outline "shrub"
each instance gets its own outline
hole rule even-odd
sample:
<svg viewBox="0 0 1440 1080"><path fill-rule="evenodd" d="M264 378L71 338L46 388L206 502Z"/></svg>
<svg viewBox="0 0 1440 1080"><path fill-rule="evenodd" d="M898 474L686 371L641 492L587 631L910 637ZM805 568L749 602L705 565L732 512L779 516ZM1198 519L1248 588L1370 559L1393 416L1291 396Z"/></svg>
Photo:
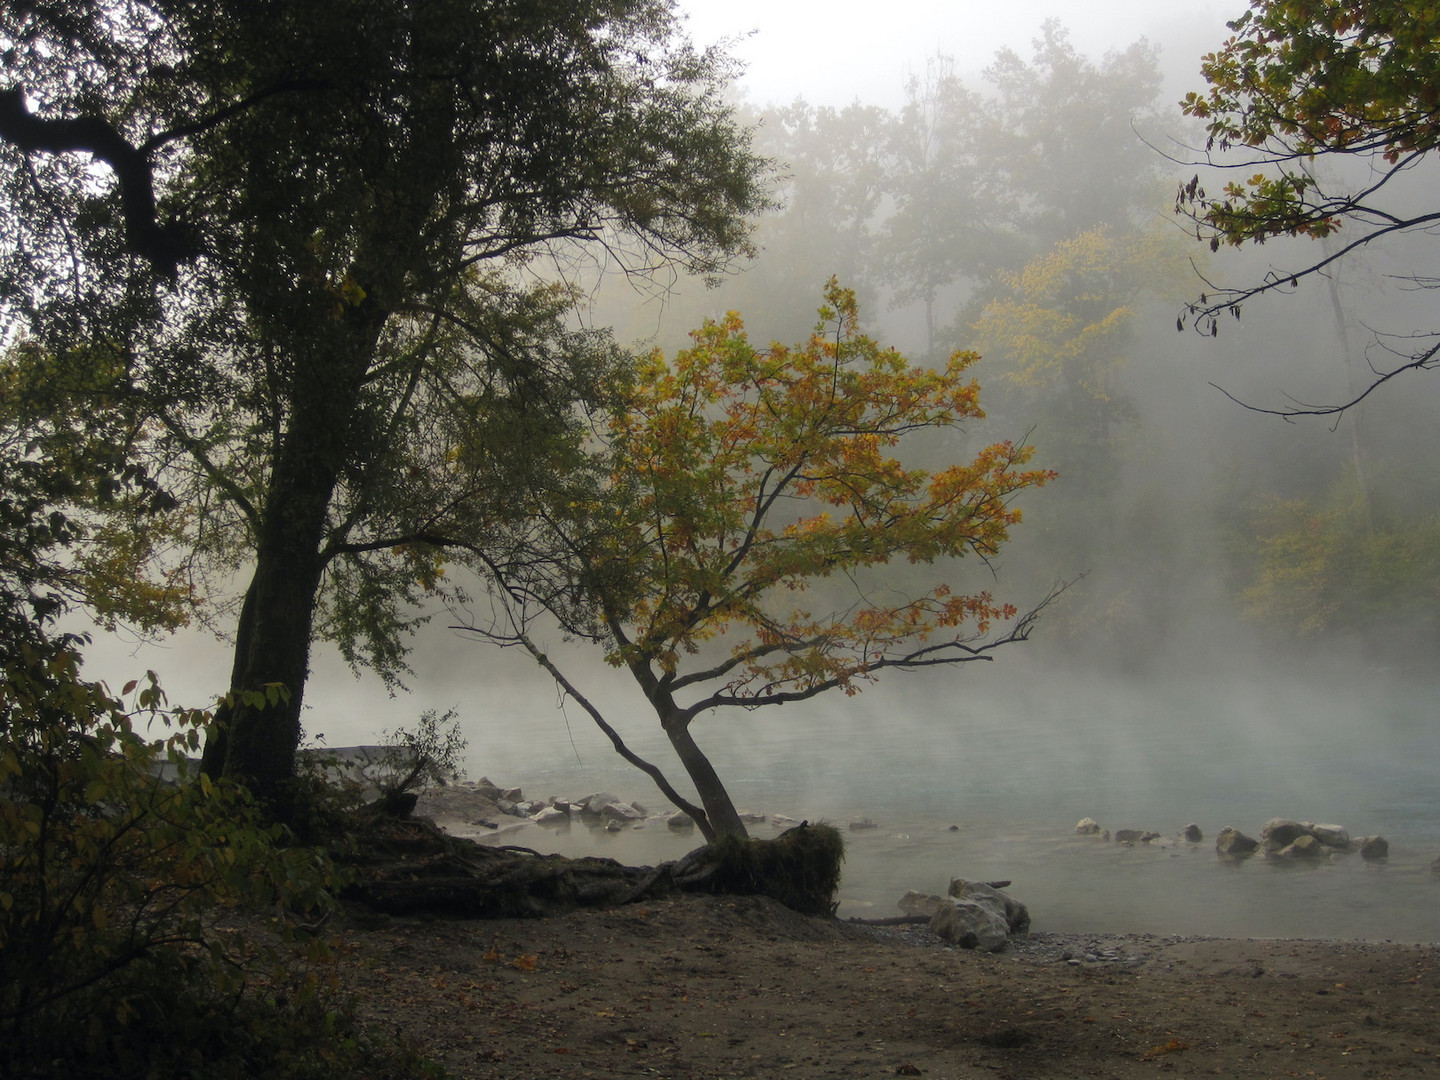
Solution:
<svg viewBox="0 0 1440 1080"><path fill-rule="evenodd" d="M216 931L216 920L240 912L252 928L327 909L340 880L324 855L288 844L285 830L266 821L241 787L191 776L184 754L197 748L206 713L168 708L153 674L126 689L136 704L130 712L100 684L80 680L74 648L33 635L0 645L0 1075L179 1075L202 1066L208 1076L332 1076L337 1058L366 1059L374 1052L325 998L316 979L300 975L294 959L260 951L255 935ZM168 739L146 740L133 729L140 718L165 720L174 728ZM256 986L294 984L284 995L258 994Z"/></svg>

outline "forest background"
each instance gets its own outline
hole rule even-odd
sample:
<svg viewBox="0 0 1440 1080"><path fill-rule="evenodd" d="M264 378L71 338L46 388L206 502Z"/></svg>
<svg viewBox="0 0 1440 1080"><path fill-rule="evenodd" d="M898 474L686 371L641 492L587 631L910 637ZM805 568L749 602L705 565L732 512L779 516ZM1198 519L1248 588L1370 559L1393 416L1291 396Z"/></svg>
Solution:
<svg viewBox="0 0 1440 1080"><path fill-rule="evenodd" d="M1178 97L1199 84L1197 42L1218 47L1224 32L1220 20L1199 40L1198 15L1154 28L1165 46L1140 36L1104 49L1096 27L1049 22L973 71L942 51L887 72L878 62L850 82L876 93L876 101L755 103L746 77L733 88L762 151L780 166L780 205L758 223L758 255L712 288L678 277L663 294L593 261L542 268L582 286L590 300L585 325L614 328L616 339L673 351L703 319L739 310L755 338L795 341L808 330L826 274L857 290L870 332L918 362L938 362L955 349L976 349L988 418L973 439L1027 438L1063 480L1025 504L1026 520L997 569L1011 595L1040 597L1054 582L1084 576L1032 645L1036 663L1136 670L1209 655L1219 641L1251 656L1339 651L1364 664L1414 669L1434 654L1440 567L1437 479L1429 468L1431 387L1416 377L1339 418L1293 424L1245 410L1225 394L1260 407L1346 399L1385 358L1384 332L1407 325L1424 296L1402 281L1427 274L1428 251L1413 243L1370 254L1290 296L1268 296L1216 339L1176 327L1176 317L1210 282L1251 281L1310 256L1305 239L1211 255L1173 212L1175 186L1197 172L1203 129L1180 115ZM149 667L161 670L176 700L207 701L224 678L226 650L197 633L154 642L123 634L95 642L90 668L119 681ZM365 741L394 718L415 715L414 701L389 703L371 676L352 680L339 656L318 650L309 698L332 745ZM430 627L413 657L417 697L447 707L469 693L444 675L476 647ZM729 26L702 12L691 30L721 33L745 15L737 11ZM759 48L769 30L733 43L738 56ZM931 466L965 447L937 445ZM1433 161L1408 179L1422 191Z"/></svg>

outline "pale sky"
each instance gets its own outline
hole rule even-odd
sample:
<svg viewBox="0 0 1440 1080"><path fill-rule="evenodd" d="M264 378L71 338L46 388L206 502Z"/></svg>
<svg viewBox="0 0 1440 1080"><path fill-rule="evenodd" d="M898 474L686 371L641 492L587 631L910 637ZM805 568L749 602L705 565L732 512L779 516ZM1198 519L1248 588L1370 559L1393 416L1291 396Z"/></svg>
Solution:
<svg viewBox="0 0 1440 1080"><path fill-rule="evenodd" d="M954 57L961 75L980 72L1000 49L1010 47L1028 61L1033 41L1046 18L1059 19L1079 51L1095 60L1144 36L1162 47L1162 64L1178 87L1199 89L1199 57L1219 46L1228 33L1224 24L1247 10L1248 0L952 0L886 0L877 4L838 0L823 4L790 0L680 0L679 7L689 15L689 33L698 46L738 37L729 51L748 65L744 85L752 104L788 103L798 96L814 104L844 105L858 99L867 104L894 106L908 73L923 69L926 58L942 52Z"/></svg>

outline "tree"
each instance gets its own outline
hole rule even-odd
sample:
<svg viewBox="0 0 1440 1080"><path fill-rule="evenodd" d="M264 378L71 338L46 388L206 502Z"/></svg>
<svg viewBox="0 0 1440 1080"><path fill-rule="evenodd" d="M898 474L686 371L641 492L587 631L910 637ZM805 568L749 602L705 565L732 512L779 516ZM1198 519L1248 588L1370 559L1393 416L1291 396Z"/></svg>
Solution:
<svg viewBox="0 0 1440 1080"><path fill-rule="evenodd" d="M1440 75L1440 52L1435 48L1440 6L1426 2L1387 3L1380 0L1252 0L1251 9L1227 26L1235 33L1220 49L1205 56L1201 69L1210 89L1186 95L1181 110L1207 124L1204 164L1243 172L1245 178L1226 182L1217 197L1208 194L1197 175L1179 188L1175 209L1194 223L1197 237L1215 250L1289 236L1339 240L1291 269L1271 271L1256 285L1210 289L1186 307L1180 321L1213 336L1223 315L1238 317L1246 301L1324 274L1365 247L1428 231L1440 217L1427 193L1418 201L1410 178L1440 143L1436 88ZM1350 408L1400 372L1434 368L1440 348L1435 330L1375 337L1375 346L1390 362L1372 365L1373 377L1352 398L1339 404L1258 410L1287 416L1336 414ZM1433 288L1434 277L1413 276L1410 287ZM1334 166L1332 179L1318 165L1322 160Z"/></svg>
<svg viewBox="0 0 1440 1080"><path fill-rule="evenodd" d="M984 591L962 593L952 587L956 559L968 554L990 564L1021 517L1014 497L1053 478L1051 471L1025 468L1031 448L1002 441L935 473L905 464L897 447L981 418L977 385L963 377L977 356L959 352L940 370L918 368L861 334L855 297L831 280L814 334L796 348L753 346L737 314L705 325L671 363L652 353L593 451L586 479L535 503L528 516L536 525L524 553L544 552L540 573L523 561L486 567L501 613L492 624L467 623L467 628L496 642L522 646L585 708L622 755L651 775L669 799L694 818L708 839L746 834L725 787L690 731L697 718L715 709L774 707L838 689L852 695L887 669L914 670L990 658L995 649L1027 637L1040 609L1022 615ZM533 628L542 613L558 620L566 632L601 644L610 663L627 668L652 708L700 797L700 807L683 798L654 765L639 758L537 642ZM901 558L925 571L879 573ZM988 637L995 623L1011 620L1008 632Z"/></svg>
<svg viewBox="0 0 1440 1080"><path fill-rule="evenodd" d="M1117 235L1134 227L1161 196L1155 159L1135 130L1151 122L1159 77L1154 49L1142 40L1095 63L1078 53L1058 21L1044 23L1029 62L1012 50L1001 50L984 73L988 93L968 91L945 56L936 56L906 87L906 103L890 124L887 190L893 201L878 259L895 303L923 303L930 349L969 341L970 328L989 301L1006 290L1003 279L1088 230L1105 227ZM938 297L949 291L958 310L941 319L935 308Z"/></svg>
<svg viewBox="0 0 1440 1080"><path fill-rule="evenodd" d="M671 312L667 321L679 339L706 317L718 317L731 308L742 310L787 338L804 336L809 331L815 267L855 284L862 298L878 287L876 223L886 194L885 145L889 115L884 109L856 102L841 108L811 105L798 100L788 106L770 109L756 115L755 148L777 163L776 205L756 222L755 242L764 255L724 284L724 304L710 296L691 309Z"/></svg>
<svg viewBox="0 0 1440 1080"><path fill-rule="evenodd" d="M997 97L983 147L986 162L1000 175L991 183L1004 192L1016 211L1013 234L1019 239L1006 268L1015 270L1057 244L1098 226L1124 231L1152 212L1156 196L1157 164L1152 151L1136 131L1153 123L1160 76L1155 48L1142 39L1095 62L1078 53L1061 24L1049 19L1034 43L1034 56L1028 65L1014 50L1002 50L985 74Z"/></svg>
<svg viewBox="0 0 1440 1080"><path fill-rule="evenodd" d="M25 333L58 357L100 356L114 375L104 392L147 421L152 451L190 516L192 554L249 575L234 622L233 708L221 709L206 768L241 778L278 804L293 767L310 646L317 633L337 638L353 658L393 674L402 661L408 601L436 579L452 507L466 506L472 544L484 491L533 481L551 443L577 422L576 406L600 401L618 355L603 337L568 326L569 293L531 284L544 259L599 245L637 272L668 265L713 274L746 245L747 215L765 204L761 166L719 96L728 61L679 41L669 0L554 0L505 7L462 0L318 0L314 3L58 0L0 10L6 73L0 92L0 184L7 210L0 252L0 296ZM462 477L445 455L464 429L466 442L491 447Z"/></svg>
<svg viewBox="0 0 1440 1080"><path fill-rule="evenodd" d="M936 295L964 277L977 275L1001 261L1000 251L1017 243L1007 226L1015 212L1005 193L993 186L994 175L980 146L989 116L985 100L964 88L949 57L938 55L927 62L925 76L912 76L905 88L906 102L891 124L887 184L895 204L885 223L885 241L881 259L897 305L919 301L924 307L927 358L936 353Z"/></svg>
<svg viewBox="0 0 1440 1080"><path fill-rule="evenodd" d="M1411 651L1428 669L1436 628L1435 609L1440 580L1440 522L1432 515L1378 527L1365 519L1369 507L1354 479L1337 483L1318 500L1265 498L1250 512L1252 535L1246 538L1252 561L1241 596L1247 614L1276 634L1277 639L1317 640L1326 636L1365 635L1386 629L1384 655L1390 663L1411 662Z"/></svg>

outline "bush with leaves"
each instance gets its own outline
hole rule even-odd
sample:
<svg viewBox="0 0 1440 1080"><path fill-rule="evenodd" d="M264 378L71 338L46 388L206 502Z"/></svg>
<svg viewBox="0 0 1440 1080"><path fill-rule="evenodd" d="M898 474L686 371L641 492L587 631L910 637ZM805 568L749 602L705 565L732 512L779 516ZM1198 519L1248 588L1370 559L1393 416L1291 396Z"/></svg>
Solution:
<svg viewBox="0 0 1440 1080"><path fill-rule="evenodd" d="M326 859L310 849L286 845L282 828L266 822L242 788L190 776L184 754L197 748L207 713L169 708L154 675L124 688L133 705L128 709L102 685L81 679L73 640L49 641L37 626L21 623L0 643L0 1074L144 1075L205 1061L208 1073L303 1075L300 1062L334 1053L301 1015L334 1011L321 1005L314 979L287 994L285 1008L245 991L256 975L257 946L240 933L216 933L215 921L234 908L278 924L295 913L327 908L339 878ZM173 725L169 738L149 741L134 729L141 718ZM267 977L271 983L295 979L281 968ZM258 1010L271 1014L252 1023L241 1018Z"/></svg>

